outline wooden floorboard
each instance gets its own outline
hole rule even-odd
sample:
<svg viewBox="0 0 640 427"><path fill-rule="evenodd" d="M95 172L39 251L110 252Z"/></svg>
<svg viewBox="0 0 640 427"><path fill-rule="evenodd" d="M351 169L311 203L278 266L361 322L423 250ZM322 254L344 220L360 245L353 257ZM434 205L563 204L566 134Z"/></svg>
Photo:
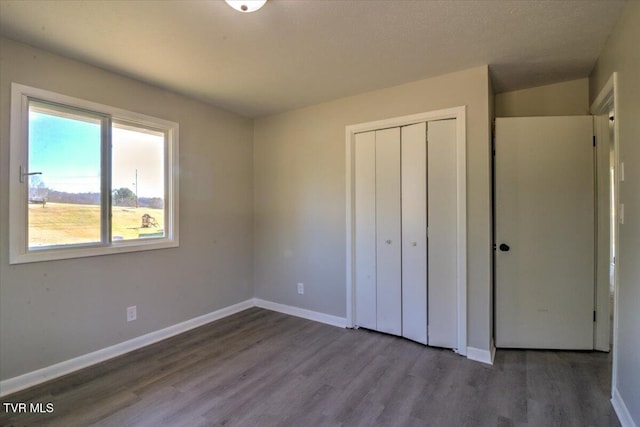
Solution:
<svg viewBox="0 0 640 427"><path fill-rule="evenodd" d="M470 361L447 350L427 347L399 338L364 330L342 329L258 308L252 308L239 313L119 357L3 398L1 402L53 403L55 412L44 414L17 414L6 411L4 404L0 413L1 426L271 426L581 426L620 426L610 403L610 363L608 354L596 352L498 350L494 367Z"/></svg>

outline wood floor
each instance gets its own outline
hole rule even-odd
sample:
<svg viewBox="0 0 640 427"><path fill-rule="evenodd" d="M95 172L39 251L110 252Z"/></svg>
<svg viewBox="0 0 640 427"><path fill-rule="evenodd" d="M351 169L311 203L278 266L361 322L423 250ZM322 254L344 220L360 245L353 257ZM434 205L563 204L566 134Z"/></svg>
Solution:
<svg viewBox="0 0 640 427"><path fill-rule="evenodd" d="M601 353L499 350L493 367L470 361L447 350L430 348L402 339L363 330L346 330L257 308L253 308L156 344L36 387L2 398L2 402L53 402L55 412L47 414L11 414L1 408L0 426L58 425L63 426L364 426L620 426L609 402L610 374L608 355Z"/></svg>

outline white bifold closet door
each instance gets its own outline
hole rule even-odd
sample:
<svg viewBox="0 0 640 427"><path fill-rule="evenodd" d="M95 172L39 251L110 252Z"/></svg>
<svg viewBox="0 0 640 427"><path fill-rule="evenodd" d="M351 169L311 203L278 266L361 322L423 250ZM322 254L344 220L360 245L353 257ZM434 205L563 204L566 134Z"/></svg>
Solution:
<svg viewBox="0 0 640 427"><path fill-rule="evenodd" d="M398 335L402 334L401 245L400 165L400 128L392 128L384 130L357 134L355 141L355 203L356 207L355 238L356 309L358 326Z"/></svg>
<svg viewBox="0 0 640 427"><path fill-rule="evenodd" d="M453 348L457 347L457 198L456 129L455 120L443 120L356 134L355 138L354 187L355 295L356 325L390 334L399 335L424 344Z"/></svg>
<svg viewBox="0 0 640 427"><path fill-rule="evenodd" d="M395 335L402 335L401 243L401 207L400 192L401 188L400 175L401 171L400 146L400 128L391 128L375 132L376 190L375 194L376 208L376 231L377 321L377 330Z"/></svg>
<svg viewBox="0 0 640 427"><path fill-rule="evenodd" d="M402 336L427 345L427 140L427 123L420 123L401 128L401 150L402 242Z"/></svg>
<svg viewBox="0 0 640 427"><path fill-rule="evenodd" d="M376 254L376 185L375 131L356 134L354 147L355 157L354 169L355 179L354 185L355 205L354 237L355 253L355 293L356 325L376 331L377 327Z"/></svg>
<svg viewBox="0 0 640 427"><path fill-rule="evenodd" d="M456 120L444 120L428 122L428 171L427 175L428 187L428 251L429 255L428 288L429 311L428 315L429 337L429 345L450 348L457 348L457 255L457 181Z"/></svg>

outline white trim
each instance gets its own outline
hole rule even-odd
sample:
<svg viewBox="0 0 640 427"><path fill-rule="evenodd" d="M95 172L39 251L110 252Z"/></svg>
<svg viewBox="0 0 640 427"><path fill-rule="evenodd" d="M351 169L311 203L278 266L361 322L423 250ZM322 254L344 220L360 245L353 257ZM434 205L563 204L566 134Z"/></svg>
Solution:
<svg viewBox="0 0 640 427"><path fill-rule="evenodd" d="M347 327L353 328L355 325L355 306L354 289L355 283L353 265L355 257L353 242L353 230L354 212L353 205L354 201L352 196L355 191L354 186L353 174L354 169L352 152L354 148L352 142L355 137L348 125L345 131L345 159L346 163L345 168L345 194L346 203L345 207L346 215L346 307L346 321Z"/></svg>
<svg viewBox="0 0 640 427"><path fill-rule="evenodd" d="M590 109L591 114L596 115L605 113L604 109L608 107L615 99L617 83L617 72L614 72L605 84L596 98L593 102Z"/></svg>
<svg viewBox="0 0 640 427"><path fill-rule="evenodd" d="M178 219L179 199L178 164L179 124L174 122L49 91L13 82L11 86L10 151L9 208L9 263L14 264L84 257L158 249L179 247ZM99 242L89 245L78 245L66 248L54 247L47 249L27 250L27 185L20 182L23 166L27 165L28 149L27 141L28 123L28 98L33 98L93 112L104 117L108 116L119 121L165 131L168 138L165 145L165 216L165 237L161 238L121 241Z"/></svg>
<svg viewBox="0 0 640 427"><path fill-rule="evenodd" d="M254 297L253 302L256 307L262 308L290 315L326 324L343 328L347 327L347 322L346 318L300 308L298 307L282 304L264 300Z"/></svg>
<svg viewBox="0 0 640 427"><path fill-rule="evenodd" d="M353 200L353 147L355 134L363 132L424 122L446 119L456 119L457 131L456 149L457 153L457 205L458 213L457 223L458 229L457 256L458 274L457 283L458 315L457 352L462 355L467 355L467 247L466 174L466 106L452 108L347 126L345 131L346 161L346 258L346 323L347 327L355 327L355 308L353 266L354 258L353 249L353 223L354 219Z"/></svg>
<svg viewBox="0 0 640 427"><path fill-rule="evenodd" d="M255 306L254 300L250 299L168 327L99 350L15 377L0 382L0 396L4 396L36 385L121 355L149 345L214 321L231 315Z"/></svg>
<svg viewBox="0 0 640 427"><path fill-rule="evenodd" d="M394 127L406 126L418 123L438 120L451 119L455 119L465 114L466 108L465 106L459 106L435 111L391 118L375 121L346 126L347 135Z"/></svg>
<svg viewBox="0 0 640 427"><path fill-rule="evenodd" d="M617 415L619 420L622 427L637 427L622 397L617 389L613 389L611 402Z"/></svg>
<svg viewBox="0 0 640 427"><path fill-rule="evenodd" d="M458 275L457 279L458 315L457 323L458 327L458 353L465 356L466 352L460 351L467 348L467 233L466 170L466 108L461 106L456 113L457 139L456 144L457 162L456 166L457 170L457 218L458 222L457 229L458 234L457 251L457 259Z"/></svg>
<svg viewBox="0 0 640 427"><path fill-rule="evenodd" d="M492 365L494 364L496 349L492 338L490 345L490 349L488 350L479 349L474 347L467 347L467 355L466 353L468 359L487 364Z"/></svg>
<svg viewBox="0 0 640 427"><path fill-rule="evenodd" d="M614 166L616 183L615 190L615 200L617 204L620 200L619 195L620 182L619 172L620 168L619 155L619 119L618 115L619 109L618 102L619 98L618 91L618 73L614 71L592 104L590 111L592 115L597 115L609 113L610 108L613 107L614 115ZM619 307L618 266L614 270L614 304L613 327L612 364L612 377L611 381L612 397L614 392L617 388L618 364L618 331ZM614 251L619 260L619 221L615 221L615 246Z"/></svg>

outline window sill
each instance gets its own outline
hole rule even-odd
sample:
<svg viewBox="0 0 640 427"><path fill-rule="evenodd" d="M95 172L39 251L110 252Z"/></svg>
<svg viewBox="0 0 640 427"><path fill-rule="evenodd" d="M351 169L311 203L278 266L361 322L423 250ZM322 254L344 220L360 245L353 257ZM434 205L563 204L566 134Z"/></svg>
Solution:
<svg viewBox="0 0 640 427"><path fill-rule="evenodd" d="M58 260L89 257L125 253L136 252L179 247L177 239L172 240L166 239L154 239L148 242L142 242L138 240L126 242L120 241L107 246L79 246L62 249L58 248L52 249L37 249L21 254L13 255L10 260L10 264L18 264Z"/></svg>

